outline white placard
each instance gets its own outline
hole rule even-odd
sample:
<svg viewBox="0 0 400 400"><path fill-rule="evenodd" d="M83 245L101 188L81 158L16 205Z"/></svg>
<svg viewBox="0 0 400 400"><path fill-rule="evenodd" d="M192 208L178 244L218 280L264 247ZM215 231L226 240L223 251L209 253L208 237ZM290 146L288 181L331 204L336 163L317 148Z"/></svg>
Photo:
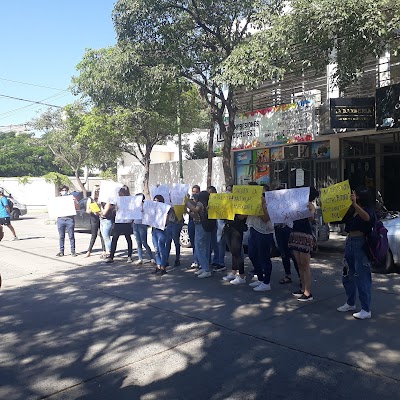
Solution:
<svg viewBox="0 0 400 400"><path fill-rule="evenodd" d="M183 203L184 198L188 193L189 188L189 184L173 184L170 194L171 200L172 205L182 205Z"/></svg>
<svg viewBox="0 0 400 400"><path fill-rule="evenodd" d="M112 204L116 204L117 199L119 190L122 188L123 184L111 181L101 181L100 186L99 199L99 203L105 203L109 202Z"/></svg>
<svg viewBox="0 0 400 400"><path fill-rule="evenodd" d="M60 217L74 216L76 213L74 197L71 194L66 196L62 196L49 199L48 210L49 217L53 219Z"/></svg>
<svg viewBox="0 0 400 400"><path fill-rule="evenodd" d="M171 206L167 204L161 202L151 201L146 200L143 204L142 224L147 225L163 230L165 229L167 215L169 210Z"/></svg>
<svg viewBox="0 0 400 400"><path fill-rule="evenodd" d="M309 187L301 187L303 188L276 190L265 192L266 203L269 215L273 223L280 223L291 224L292 221L310 217L312 214L308 208L309 200Z"/></svg>
<svg viewBox="0 0 400 400"><path fill-rule="evenodd" d="M166 204L171 204L170 195L170 186L167 184L164 184L160 185L151 187L150 192L151 196L151 200L153 200L156 195L160 195L163 196L165 205Z"/></svg>
<svg viewBox="0 0 400 400"><path fill-rule="evenodd" d="M131 222L135 219L142 219L142 203L143 195L137 196L117 196L117 210L115 222L118 223L124 223Z"/></svg>

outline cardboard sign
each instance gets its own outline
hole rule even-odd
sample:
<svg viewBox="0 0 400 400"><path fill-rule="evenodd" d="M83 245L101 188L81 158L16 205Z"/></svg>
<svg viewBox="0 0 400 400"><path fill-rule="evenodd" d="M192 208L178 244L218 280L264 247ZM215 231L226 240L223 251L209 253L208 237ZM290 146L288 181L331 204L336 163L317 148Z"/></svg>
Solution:
<svg viewBox="0 0 400 400"><path fill-rule="evenodd" d="M158 229L164 230L165 228L167 215L169 210L171 206L167 204L161 202L151 201L146 200L143 204L143 209L142 224L151 226Z"/></svg>
<svg viewBox="0 0 400 400"><path fill-rule="evenodd" d="M170 192L171 204L174 205L182 205L185 197L188 194L189 186L188 184L173 184L173 185Z"/></svg>
<svg viewBox="0 0 400 400"><path fill-rule="evenodd" d="M176 215L179 221L181 221L183 218L184 212L185 214L186 209L185 205L174 205L173 207Z"/></svg>
<svg viewBox="0 0 400 400"><path fill-rule="evenodd" d="M142 219L142 195L137 196L119 196L117 199L117 210L115 222L118 223L123 223L130 222L135 219Z"/></svg>
<svg viewBox="0 0 400 400"><path fill-rule="evenodd" d="M262 208L262 200L263 186L242 185L244 186L235 185L232 192L233 198L233 210L234 214L245 215L252 215L257 216L264 215Z"/></svg>
<svg viewBox="0 0 400 400"><path fill-rule="evenodd" d="M348 179L347 181L342 182L332 185L327 188L321 189L321 197L320 195L323 219L325 223L333 222L342 220L352 203L350 197L351 191Z"/></svg>
<svg viewBox="0 0 400 400"><path fill-rule="evenodd" d="M208 215L209 219L222 219L233 220L235 214L233 210L233 195L229 193L221 193L217 194L211 192L208 205Z"/></svg>
<svg viewBox="0 0 400 400"><path fill-rule="evenodd" d="M108 202L112 204L116 204L119 190L122 188L123 184L111 181L101 181L100 186L99 199L97 200L101 203L106 203Z"/></svg>
<svg viewBox="0 0 400 400"><path fill-rule="evenodd" d="M288 189L269 191L265 193L267 208L270 218L273 223L284 223L290 225L293 221L310 217L312 214L308 208L309 200L309 187L302 187L304 188Z"/></svg>
<svg viewBox="0 0 400 400"><path fill-rule="evenodd" d="M74 197L71 194L66 196L62 196L53 198L49 200L48 209L49 217L53 219L60 217L74 216L76 213Z"/></svg>
<svg viewBox="0 0 400 400"><path fill-rule="evenodd" d="M163 185L159 185L151 187L150 192L151 196L151 200L153 200L156 195L161 195L164 199L164 203L167 204L171 204L170 193L170 186L167 184L161 184Z"/></svg>
<svg viewBox="0 0 400 400"><path fill-rule="evenodd" d="M89 205L89 207L92 213L95 213L100 212L100 209L97 203L93 202L92 201Z"/></svg>

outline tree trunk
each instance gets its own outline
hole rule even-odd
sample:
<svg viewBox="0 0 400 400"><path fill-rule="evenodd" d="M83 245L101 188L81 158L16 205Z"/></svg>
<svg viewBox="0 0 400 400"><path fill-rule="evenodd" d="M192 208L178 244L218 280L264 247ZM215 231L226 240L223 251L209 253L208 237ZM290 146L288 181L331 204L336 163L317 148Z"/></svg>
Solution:
<svg viewBox="0 0 400 400"><path fill-rule="evenodd" d="M78 169L76 170L75 171L75 177L79 186L83 193L83 198L86 198L87 196L87 191L84 185L80 179L79 173L79 169Z"/></svg>
<svg viewBox="0 0 400 400"><path fill-rule="evenodd" d="M143 192L146 198L146 199L150 199L149 181L150 165L150 156L151 150L146 144L146 149L143 161L144 171L143 188Z"/></svg>
<svg viewBox="0 0 400 400"><path fill-rule="evenodd" d="M211 186L212 182L212 165L213 157L214 135L215 131L214 127L215 121L215 84L213 84L213 91L210 108L210 127L209 131L208 152L207 175L207 187Z"/></svg>

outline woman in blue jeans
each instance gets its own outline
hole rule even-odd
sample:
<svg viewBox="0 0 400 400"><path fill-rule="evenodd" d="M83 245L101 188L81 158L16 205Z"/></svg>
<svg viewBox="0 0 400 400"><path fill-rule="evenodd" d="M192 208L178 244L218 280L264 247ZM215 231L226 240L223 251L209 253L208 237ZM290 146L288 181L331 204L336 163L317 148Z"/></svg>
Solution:
<svg viewBox="0 0 400 400"><path fill-rule="evenodd" d="M100 218L100 231L104 241L105 249L105 257L107 260L110 256L111 250L111 232L112 228L115 218L115 205L108 202L106 203L102 202L100 207L101 211Z"/></svg>
<svg viewBox="0 0 400 400"><path fill-rule="evenodd" d="M133 225L133 231L137 245L138 260L135 261L134 264L137 265L143 264L143 252L142 245L145 249L148 257L151 263L155 264L155 260L151 249L147 242L148 226L143 224L141 219L135 219ZM145 200L145 196L141 193L139 193L135 196L142 196L143 201Z"/></svg>
<svg viewBox="0 0 400 400"><path fill-rule="evenodd" d="M156 267L153 273L155 274L160 273L161 276L167 273L166 269L167 265L166 238L166 234L165 230L160 229L153 227L152 230L152 239L155 252ZM160 202L164 203L164 197L161 195L156 195L153 200L156 202Z"/></svg>
<svg viewBox="0 0 400 400"><path fill-rule="evenodd" d="M372 205L372 201L370 193L368 189L361 187L352 192L351 197L352 205L343 220L345 224L345 230L348 234L346 241L342 281L347 297L347 301L344 305L337 308L338 312L344 312L356 310L356 299L357 291L361 306L361 311L352 314L355 319L366 319L371 318L371 308L370 310L372 281L371 274L371 265L365 250L366 244L365 235L371 231L373 222L376 217Z"/></svg>

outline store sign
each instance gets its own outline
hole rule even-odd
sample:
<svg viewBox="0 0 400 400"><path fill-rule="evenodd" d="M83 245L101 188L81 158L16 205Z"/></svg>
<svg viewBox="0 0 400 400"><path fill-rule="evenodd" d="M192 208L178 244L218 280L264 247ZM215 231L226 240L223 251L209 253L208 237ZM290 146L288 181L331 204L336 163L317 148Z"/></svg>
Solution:
<svg viewBox="0 0 400 400"><path fill-rule="evenodd" d="M237 116L235 120L235 128L232 143L232 149L239 149L251 147L258 147L266 145L293 143L313 140L317 133L317 126L315 114L315 105L314 100L307 99L296 103L277 106L251 112Z"/></svg>
<svg viewBox="0 0 400 400"><path fill-rule="evenodd" d="M372 96L371 98L340 98L330 99L330 128L335 129L370 129L375 127L375 100Z"/></svg>
<svg viewBox="0 0 400 400"><path fill-rule="evenodd" d="M376 129L379 130L394 128L400 128L400 84L396 84L380 88L376 90Z"/></svg>

